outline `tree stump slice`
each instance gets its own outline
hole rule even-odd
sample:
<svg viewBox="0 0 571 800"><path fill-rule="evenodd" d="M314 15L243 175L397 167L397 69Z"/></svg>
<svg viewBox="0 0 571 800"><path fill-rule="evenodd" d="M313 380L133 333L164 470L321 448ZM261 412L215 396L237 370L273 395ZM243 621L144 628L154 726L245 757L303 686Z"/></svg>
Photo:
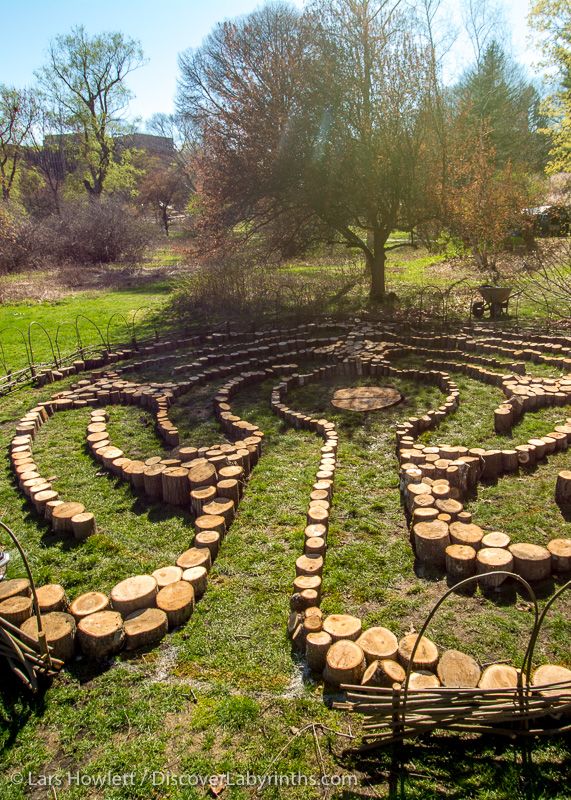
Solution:
<svg viewBox="0 0 571 800"><path fill-rule="evenodd" d="M344 410L359 412L368 412L383 409L392 406L401 402L403 397L399 391L392 387L361 386L352 388L343 388L335 391L331 400L331 404L337 408Z"/></svg>
<svg viewBox="0 0 571 800"><path fill-rule="evenodd" d="M567 505L571 504L571 471L567 470L563 470L558 474L556 482L555 498L557 503L561 505Z"/></svg>
<svg viewBox="0 0 571 800"><path fill-rule="evenodd" d="M472 523L468 524L456 521L450 525L450 539L453 544L472 546L475 550L479 550L484 533L480 527Z"/></svg>
<svg viewBox="0 0 571 800"><path fill-rule="evenodd" d="M551 555L552 569L553 573L566 573L571 571L571 539L558 538L552 540L547 544L547 548Z"/></svg>
<svg viewBox="0 0 571 800"><path fill-rule="evenodd" d="M202 566L198 566L196 567L191 567L184 570L182 575L182 579L190 584L194 591L195 598L200 598L205 592L207 588L207 578L208 574L206 568Z"/></svg>
<svg viewBox="0 0 571 800"><path fill-rule="evenodd" d="M67 601L64 588L58 584L49 584L37 588L36 593L39 609L41 614L45 614L58 611L64 611L67 607Z"/></svg>
<svg viewBox="0 0 571 800"><path fill-rule="evenodd" d="M302 555L296 559L296 575L322 575L323 565L323 557L316 555Z"/></svg>
<svg viewBox="0 0 571 800"><path fill-rule="evenodd" d="M445 549L446 561L446 572L452 583L457 583L475 574L476 570L476 550L472 547L468 545L451 544Z"/></svg>
<svg viewBox="0 0 571 800"><path fill-rule="evenodd" d="M329 520L329 511L322 508L318 507L316 508L309 508L307 515L307 525L322 525L328 528Z"/></svg>
<svg viewBox="0 0 571 800"><path fill-rule="evenodd" d="M84 616L78 621L77 637L80 648L86 656L94 660L104 660L114 655L120 651L123 645L125 637L123 626L123 620L119 612L110 610L99 610Z"/></svg>
<svg viewBox="0 0 571 800"><path fill-rule="evenodd" d="M512 554L514 562L514 571L524 579L532 582L542 580L548 578L551 573L551 553L547 548L528 543L517 543L509 546L509 552Z"/></svg>
<svg viewBox="0 0 571 800"><path fill-rule="evenodd" d="M437 509L442 513L449 514L453 521L457 520L456 519L458 514L463 511L463 504L460 502L451 498L444 500L437 500L435 504Z"/></svg>
<svg viewBox="0 0 571 800"><path fill-rule="evenodd" d="M478 684L478 688L485 689L502 689L517 688L518 682L518 671L512 666L504 664L495 664L489 666L484 669Z"/></svg>
<svg viewBox="0 0 571 800"><path fill-rule="evenodd" d="M439 515L438 509L435 507L426 506L428 507L415 507L413 511L412 518L413 526L418 523L425 522L430 522L436 520ZM434 498L430 497L430 498L434 504ZM424 496L428 497L430 496L426 495Z"/></svg>
<svg viewBox="0 0 571 800"><path fill-rule="evenodd" d="M438 650L435 644L427 637L423 636L416 651L412 667L417 670L434 670L438 661ZM398 645L398 658L402 665L407 669L413 649L419 634L413 633L405 636L401 639Z"/></svg>
<svg viewBox="0 0 571 800"><path fill-rule="evenodd" d="M535 670L532 680L532 684L542 696L564 696L566 703L571 699L571 686L555 688L550 689L549 685L571 681L571 670L562 666L549 664L545 664Z"/></svg>
<svg viewBox="0 0 571 800"><path fill-rule="evenodd" d="M101 592L93 591L78 596L69 606L69 611L78 623L83 619L90 615L100 612L108 610L110 606L110 601L109 597Z"/></svg>
<svg viewBox="0 0 571 800"><path fill-rule="evenodd" d="M379 662L377 677L381 686L389 687L394 685L396 683L401 684L404 682L406 675L405 669L396 660L390 659L384 659Z"/></svg>
<svg viewBox="0 0 571 800"><path fill-rule="evenodd" d="M162 500L162 474L164 471L164 466L159 464L160 465L146 466L143 473L143 481L144 491L147 496L152 499L158 500Z"/></svg>
<svg viewBox="0 0 571 800"><path fill-rule="evenodd" d="M212 486L191 490L190 497L191 508L195 517L203 516L203 509L205 505L213 500L216 496L216 488Z"/></svg>
<svg viewBox="0 0 571 800"><path fill-rule="evenodd" d="M37 512L42 516L45 514L46 505L49 501L56 500L59 498L58 492L52 489L48 490L44 490L34 494L33 502Z"/></svg>
<svg viewBox="0 0 571 800"><path fill-rule="evenodd" d="M478 686L481 674L481 670L477 662L471 656L453 649L444 652L440 658L437 667L437 675L442 685L449 688L474 688Z"/></svg>
<svg viewBox="0 0 571 800"><path fill-rule="evenodd" d="M368 629L362 633L356 641L363 651L368 665L373 661L392 660L396 658L398 647L398 641L395 635L389 630L383 627L377 626Z"/></svg>
<svg viewBox="0 0 571 800"><path fill-rule="evenodd" d="M217 515L204 514L196 518L194 522L195 531L198 533L205 531L215 531L220 534L221 538L224 536L226 529L226 525L224 517Z"/></svg>
<svg viewBox="0 0 571 800"><path fill-rule="evenodd" d="M494 589L498 587L505 581L507 576L500 574L496 575L492 574L484 576L485 573L492 573L498 571L514 572L514 559L509 549L488 547L480 549L477 553L477 560L476 569L477 573L480 577L478 582L482 588L490 589Z"/></svg>
<svg viewBox="0 0 571 800"><path fill-rule="evenodd" d="M318 556L324 557L326 550L326 544L324 540L320 537L310 537L305 540L304 550L306 555L310 556L320 555Z"/></svg>
<svg viewBox="0 0 571 800"><path fill-rule="evenodd" d="M76 623L72 615L57 611L42 615L42 625L51 654L56 658L65 662L73 658L75 650ZM37 642L38 636L37 618L34 614L21 625L22 632Z"/></svg>
<svg viewBox="0 0 571 800"><path fill-rule="evenodd" d="M212 562L216 557L219 550L221 537L219 533L215 531L203 531L196 534L194 540L194 546L199 548L206 547L210 552Z"/></svg>
<svg viewBox="0 0 571 800"><path fill-rule="evenodd" d="M209 572L212 563L210 549L203 547L192 547L181 554L177 560L177 565L185 571L191 568L198 567L203 567Z"/></svg>
<svg viewBox="0 0 571 800"><path fill-rule="evenodd" d="M192 489L208 486L214 486L216 483L216 468L209 462L204 459L204 463L196 465L189 470L188 477L189 482Z"/></svg>
<svg viewBox="0 0 571 800"><path fill-rule="evenodd" d="M183 570L178 566L171 565L157 569L152 573L152 577L156 580L158 591L171 584L178 582L182 579Z"/></svg>
<svg viewBox="0 0 571 800"><path fill-rule="evenodd" d="M113 588L111 592L111 600L113 608L118 611L124 616L128 615L140 609L154 606L157 590L157 583L154 577L147 575L140 575L128 578L122 581Z"/></svg>
<svg viewBox="0 0 571 800"><path fill-rule="evenodd" d="M427 671L414 671L410 673L408 686L411 691L423 690L437 688L441 685L440 681L434 673Z"/></svg>
<svg viewBox="0 0 571 800"><path fill-rule="evenodd" d="M184 624L190 617L193 611L194 605L194 591L192 586L189 582L182 580L164 587L158 592L156 600L157 607L165 612L167 616L169 630Z"/></svg>
<svg viewBox="0 0 571 800"><path fill-rule="evenodd" d="M323 624L323 630L331 636L333 642L343 639L353 640L356 641L362 633L362 624L360 619L350 615L342 614L334 614L326 617Z"/></svg>
<svg viewBox="0 0 571 800"><path fill-rule="evenodd" d="M320 673L324 670L326 663L326 656L328 651L332 644L332 637L324 630L307 634L305 646L305 653L308 666L312 671Z"/></svg>
<svg viewBox="0 0 571 800"><path fill-rule="evenodd" d="M31 596L31 590L29 580L21 578L23 579L8 579L0 582L0 601L2 601L15 596Z"/></svg>
<svg viewBox="0 0 571 800"><path fill-rule="evenodd" d="M506 533L496 531L485 534L480 545L484 548L492 547L493 548L500 548L507 549L511 541L510 537Z"/></svg>
<svg viewBox="0 0 571 800"><path fill-rule="evenodd" d="M188 507L190 503L190 487L188 477L189 473L187 469L179 466L166 469L162 474L162 496L165 503L180 507Z"/></svg>
<svg viewBox="0 0 571 800"><path fill-rule="evenodd" d="M85 508L81 503L75 502L64 502L60 505L56 505L53 509L51 518L52 522L52 526L55 531L72 532L73 530L71 519L76 515L85 512Z"/></svg>
<svg viewBox="0 0 571 800"><path fill-rule="evenodd" d="M220 496L232 500L237 509L241 495L241 488L239 483L236 479L230 478L219 481L216 485L216 493Z"/></svg>
<svg viewBox="0 0 571 800"><path fill-rule="evenodd" d="M18 595L5 599L0 602L0 616L16 627L20 627L25 621L31 617L33 605L31 598L26 596Z"/></svg>
<svg viewBox="0 0 571 800"><path fill-rule="evenodd" d="M450 543L449 526L444 522L437 519L430 522L424 522L418 523L413 526L413 538L416 557L422 562L441 566L445 564L445 554L446 548Z"/></svg>
<svg viewBox="0 0 571 800"><path fill-rule="evenodd" d="M163 639L168 630L168 621L167 614L162 610L158 608L147 608L140 609L128 615L124 622L125 640L125 650L131 650L153 646Z"/></svg>
<svg viewBox="0 0 571 800"><path fill-rule="evenodd" d="M203 515L213 516L215 517L219 516L223 518L224 522L226 528L230 527L235 515L235 509L234 502L227 498L215 497L213 500L204 505L203 510Z"/></svg>
<svg viewBox="0 0 571 800"><path fill-rule="evenodd" d="M96 524L94 516L91 512L84 511L84 512L74 515L71 519L71 524L75 540L83 541L96 532Z"/></svg>
<svg viewBox="0 0 571 800"><path fill-rule="evenodd" d="M325 659L326 663L323 674L324 680L331 685L338 686L343 683L352 684L359 684L364 674L366 667L366 663L363 651L353 640L342 639L334 642L328 650Z"/></svg>

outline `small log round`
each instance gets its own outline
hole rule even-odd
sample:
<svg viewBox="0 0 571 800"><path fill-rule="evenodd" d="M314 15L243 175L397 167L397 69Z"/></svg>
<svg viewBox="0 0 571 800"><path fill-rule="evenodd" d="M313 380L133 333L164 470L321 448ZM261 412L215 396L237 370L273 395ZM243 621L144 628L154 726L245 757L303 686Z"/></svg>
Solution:
<svg viewBox="0 0 571 800"><path fill-rule="evenodd" d="M54 531L72 532L73 530L71 521L73 516L85 512L85 508L81 503L75 502L64 502L60 505L56 505L53 509L51 518Z"/></svg>
<svg viewBox="0 0 571 800"><path fill-rule="evenodd" d="M124 622L125 640L125 649L132 650L155 645L165 636L168 630L168 619L166 614L162 609L156 608L144 608L133 612L127 616Z"/></svg>
<svg viewBox="0 0 571 800"><path fill-rule="evenodd" d="M551 553L547 548L529 543L517 543L509 546L509 551L513 557L514 563L514 571L524 579L530 581L537 581L545 579L551 574Z"/></svg>
<svg viewBox="0 0 571 800"><path fill-rule="evenodd" d="M204 547L208 548L210 552L212 562L216 557L219 550L221 537L219 533L215 531L203 531L196 534L194 540L194 546L199 548Z"/></svg>
<svg viewBox="0 0 571 800"><path fill-rule="evenodd" d="M556 483L555 498L557 503L563 505L571 504L571 470L564 470L558 473Z"/></svg>
<svg viewBox="0 0 571 800"><path fill-rule="evenodd" d="M72 659L75 651L75 644L76 624L72 615L62 612L56 611L42 615L42 625L51 654L56 658L64 662ZM21 625L21 631L38 642L37 616L33 615Z"/></svg>
<svg viewBox="0 0 571 800"><path fill-rule="evenodd" d="M208 487L204 487L197 489L193 489L190 493L190 500L191 508L195 517L203 516L203 509L205 505L213 500L216 496L216 489L213 485Z"/></svg>
<svg viewBox="0 0 571 800"><path fill-rule="evenodd" d="M157 583L154 577L147 575L140 575L128 578L122 581L113 588L110 595L113 608L125 616L130 614L139 609L154 606L157 589Z"/></svg>
<svg viewBox="0 0 571 800"><path fill-rule="evenodd" d="M44 490L34 494L33 500L36 510L41 516L45 515L46 504L50 501L59 499L59 493L52 489L48 490Z"/></svg>
<svg viewBox="0 0 571 800"><path fill-rule="evenodd" d="M163 587L158 593L156 598L157 608L162 609L167 615L169 631L183 624L190 618L193 611L194 605L194 591L192 586L189 582L181 580Z"/></svg>
<svg viewBox="0 0 571 800"><path fill-rule="evenodd" d="M472 523L467 524L462 522L457 521L450 524L450 539L453 544L466 545L470 546L477 550L479 549L484 533L480 527Z"/></svg>
<svg viewBox="0 0 571 800"><path fill-rule="evenodd" d="M224 517L220 515L215 515L203 514L195 519L194 524L196 533L199 533L203 531L215 531L219 533L222 538L224 536L226 529L226 525Z"/></svg>
<svg viewBox="0 0 571 800"><path fill-rule="evenodd" d="M231 478L220 480L216 485L216 491L219 496L232 500L234 504L237 508L241 495L241 490L239 482L235 479Z"/></svg>
<svg viewBox="0 0 571 800"><path fill-rule="evenodd" d="M446 571L451 583L456 583L475 574L476 570L476 550L472 547L468 545L451 544L445 549L446 563Z"/></svg>
<svg viewBox="0 0 571 800"><path fill-rule="evenodd" d="M503 689L516 688L518 684L518 672L513 666L504 664L494 664L485 668L482 673L478 684L478 688L485 689Z"/></svg>
<svg viewBox="0 0 571 800"><path fill-rule="evenodd" d="M18 595L6 599L0 602L0 617L6 620L19 628L25 621L31 617L32 613L32 599L29 597Z"/></svg>
<svg viewBox="0 0 571 800"><path fill-rule="evenodd" d="M547 548L551 555L552 571L557 574L566 573L571 571L571 539L558 538L552 540L547 544Z"/></svg>
<svg viewBox="0 0 571 800"><path fill-rule="evenodd" d="M58 584L49 584L36 588L36 594L40 611L43 615L51 612L62 611L66 610L67 606L67 601L64 588Z"/></svg>
<svg viewBox="0 0 571 800"><path fill-rule="evenodd" d="M11 597L20 596L30 596L31 592L30 583L28 579L18 578L20 579L8 579L0 582L0 602Z"/></svg>
<svg viewBox="0 0 571 800"><path fill-rule="evenodd" d="M170 565L165 567L157 569L152 573L152 577L156 580L158 591L169 585L177 582L181 580L183 571L179 566Z"/></svg>
<svg viewBox="0 0 571 800"><path fill-rule="evenodd" d="M410 673L408 686L411 691L416 691L420 690L437 688L441 685L440 681L436 675L429 671L414 671Z"/></svg>
<svg viewBox="0 0 571 800"><path fill-rule="evenodd" d="M450 498L445 500L437 500L435 504L439 512L450 515L452 521L456 520L459 513L463 511L463 504L456 500Z"/></svg>
<svg viewBox="0 0 571 800"><path fill-rule="evenodd" d="M395 635L389 630L380 626L370 628L363 632L356 641L363 651L368 665L375 660L379 660L388 659L393 660L397 657L398 641Z"/></svg>
<svg viewBox="0 0 571 800"><path fill-rule="evenodd" d="M417 523L426 522L430 522L438 518L439 512L437 508L433 506L429 506L425 507L415 507L413 511L412 518L413 525ZM435 499L430 496L433 503Z"/></svg>
<svg viewBox="0 0 571 800"><path fill-rule="evenodd" d="M122 618L120 612L109 610L99 610L84 616L78 621L77 636L79 645L84 654L94 660L104 660L119 652L123 645L125 637Z"/></svg>
<svg viewBox="0 0 571 800"><path fill-rule="evenodd" d="M323 525L328 528L329 520L329 511L320 507L308 509L307 518L307 525Z"/></svg>
<svg viewBox="0 0 571 800"><path fill-rule="evenodd" d="M377 677L380 686L392 686L396 683L402 684L404 682L406 675L405 669L395 659L384 659L379 662L377 673Z"/></svg>
<svg viewBox="0 0 571 800"><path fill-rule="evenodd" d="M334 642L342 639L357 640L361 634L362 630L362 624L360 619L351 615L341 614L333 614L326 617L323 624L323 630L329 634Z"/></svg>
<svg viewBox="0 0 571 800"><path fill-rule="evenodd" d="M470 656L460 651L451 649L444 652L440 658L437 667L437 675L442 685L449 688L474 688L478 686L481 674L481 670L477 662Z"/></svg>
<svg viewBox="0 0 571 800"><path fill-rule="evenodd" d="M412 667L418 670L434 670L438 661L438 650L435 644L427 637L423 636L416 651ZM419 634L413 633L407 635L400 640L398 646L398 658L402 665L406 668L410 662L412 651Z"/></svg>
<svg viewBox="0 0 571 800"><path fill-rule="evenodd" d="M165 503L180 507L188 507L190 503L190 489L188 477L189 471L181 466L168 468L162 474L162 496Z"/></svg>
<svg viewBox="0 0 571 800"><path fill-rule="evenodd" d="M223 518L226 529L230 527L235 515L235 508L234 501L227 498L215 497L214 499L203 506L203 516L209 515L210 516L218 517L218 516Z"/></svg>
<svg viewBox="0 0 571 800"><path fill-rule="evenodd" d="M484 535L481 542L481 546L484 548L508 548L511 541L510 537L506 533L495 531Z"/></svg>
<svg viewBox="0 0 571 800"><path fill-rule="evenodd" d="M177 565L184 571L194 567L203 567L208 571L210 570L212 563L210 551L208 548L202 547L191 547L180 555L177 560Z"/></svg>
<svg viewBox="0 0 571 800"><path fill-rule="evenodd" d="M366 662L362 649L352 640L343 639L334 642L328 650L326 656L326 662L323 674L324 680L331 685L337 686L344 683L351 684L359 684L366 670Z"/></svg>
<svg viewBox="0 0 571 800"><path fill-rule="evenodd" d="M296 575L322 575L323 565L323 558L318 555L302 555L296 559Z"/></svg>
<svg viewBox="0 0 571 800"><path fill-rule="evenodd" d="M481 576L478 581L480 586L485 589L494 589L501 585L505 580L506 576L502 574L494 575L496 574L485 575L485 573L493 573L497 571L504 571L513 572L514 562L513 557L508 549L491 547L481 548L477 553L477 557L476 572Z"/></svg>
<svg viewBox="0 0 571 800"><path fill-rule="evenodd" d="M195 598L200 598L205 593L207 586L208 574L206 568L202 566L198 566L194 567L191 567L184 570L182 575L182 579L190 584L194 591Z"/></svg>
<svg viewBox="0 0 571 800"><path fill-rule="evenodd" d="M69 611L77 622L92 614L107 610L109 609L110 605L109 597L101 592L93 591L81 595L74 599L69 607Z"/></svg>
<svg viewBox="0 0 571 800"><path fill-rule="evenodd" d="M320 537L310 537L305 540L304 550L307 556L316 555L323 557L326 551L326 544L324 540Z"/></svg>
<svg viewBox="0 0 571 800"><path fill-rule="evenodd" d="M96 532L96 524L94 515L90 512L85 511L75 515L71 519L71 523L74 536L76 540L84 540Z"/></svg>
<svg viewBox="0 0 571 800"><path fill-rule="evenodd" d="M437 519L430 522L424 522L418 523L413 526L413 538L416 557L422 562L438 565L445 565L445 553L446 547L450 544L449 529L448 525L442 521Z"/></svg>
<svg viewBox="0 0 571 800"><path fill-rule="evenodd" d="M143 474L143 479L144 491L147 496L152 499L158 500L162 499L162 474L164 471L164 466L159 464L145 467Z"/></svg>
<svg viewBox="0 0 571 800"><path fill-rule="evenodd" d="M310 669L315 672L321 673L325 667L327 653L332 644L332 638L327 632L323 631L307 633L305 647L305 652L307 663Z"/></svg>

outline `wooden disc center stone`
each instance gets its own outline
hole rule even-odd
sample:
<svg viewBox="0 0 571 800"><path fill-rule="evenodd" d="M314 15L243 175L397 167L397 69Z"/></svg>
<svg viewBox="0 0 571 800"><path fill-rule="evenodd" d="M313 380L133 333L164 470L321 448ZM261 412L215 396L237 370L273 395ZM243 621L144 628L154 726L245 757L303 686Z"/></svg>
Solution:
<svg viewBox="0 0 571 800"><path fill-rule="evenodd" d="M361 412L368 412L383 409L395 405L402 401L403 397L399 391L392 387L373 387L361 386L363 387L345 388L340 389L335 392L331 401L332 405L340 409Z"/></svg>

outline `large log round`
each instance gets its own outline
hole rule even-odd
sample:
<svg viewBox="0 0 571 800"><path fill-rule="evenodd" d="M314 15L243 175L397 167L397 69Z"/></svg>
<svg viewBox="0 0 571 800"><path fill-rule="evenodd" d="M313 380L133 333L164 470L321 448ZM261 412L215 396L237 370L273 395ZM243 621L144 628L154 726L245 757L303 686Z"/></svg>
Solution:
<svg viewBox="0 0 571 800"><path fill-rule="evenodd" d="M448 577L452 583L457 583L475 574L476 568L476 552L473 547L466 545L452 544L447 547L445 552L446 556L446 570Z"/></svg>
<svg viewBox="0 0 571 800"><path fill-rule="evenodd" d="M535 670L532 680L532 685L539 690L539 694L546 696L564 696L566 702L570 702L571 698L571 686L548 688L552 684L559 684L567 682L571 682L571 670L562 666L549 664L545 664Z"/></svg>
<svg viewBox="0 0 571 800"><path fill-rule="evenodd" d="M459 521L455 521L450 526L450 539L453 544L472 546L476 550L479 549L484 533L480 527L472 523L467 524Z"/></svg>
<svg viewBox="0 0 571 800"><path fill-rule="evenodd" d="M67 606L67 601L64 588L58 584L48 584L37 588L36 593L39 609L42 614L58 611L64 611Z"/></svg>
<svg viewBox="0 0 571 800"><path fill-rule="evenodd" d="M512 666L504 664L496 664L488 666L484 669L477 687L484 689L495 689L516 688L518 684L518 671Z"/></svg>
<svg viewBox="0 0 571 800"><path fill-rule="evenodd" d="M29 596L31 592L30 584L28 579L18 578L20 579L8 579L0 582L0 601L16 596Z"/></svg>
<svg viewBox="0 0 571 800"><path fill-rule="evenodd" d="M395 635L389 630L383 627L372 627L363 632L356 641L363 651L368 664L375 660L392 659L396 658L398 646L398 641Z"/></svg>
<svg viewBox="0 0 571 800"><path fill-rule="evenodd" d="M509 550L513 557L514 561L514 571L524 579L530 581L537 581L545 579L549 577L551 573L551 554L547 548L528 543L517 543L509 546Z"/></svg>
<svg viewBox="0 0 571 800"><path fill-rule="evenodd" d="M326 653L326 663L323 675L325 682L337 686L343 683L352 684L359 684L366 669L366 663L363 651L354 641L343 639L333 643Z"/></svg>
<svg viewBox="0 0 571 800"><path fill-rule="evenodd" d="M305 653L307 662L309 667L312 671L321 673L325 667L327 653L332 644L332 637L324 630L318 632L308 633L306 637L306 649Z"/></svg>
<svg viewBox="0 0 571 800"><path fill-rule="evenodd" d="M157 569L151 575L155 578L159 590L170 584L175 583L181 580L183 570L178 566L171 565Z"/></svg>
<svg viewBox="0 0 571 800"><path fill-rule="evenodd" d="M438 661L438 650L435 644L427 637L423 636L414 655L413 668L419 670L434 670ZM413 633L405 636L401 639L398 645L398 659L404 667L408 667L413 649L419 634Z"/></svg>
<svg viewBox="0 0 571 800"><path fill-rule="evenodd" d="M208 571L210 570L212 562L209 549L205 547L193 547L182 553L177 560L177 566L183 569L183 571L196 567L203 567Z"/></svg>
<svg viewBox="0 0 571 800"><path fill-rule="evenodd" d="M507 576L500 574L493 574L485 575L485 573L508 572L513 572L514 563L513 558L509 550L502 548L489 547L480 549L477 553L477 561L476 568L477 572L480 576L479 583L481 587L490 589L496 588L504 582Z"/></svg>
<svg viewBox="0 0 571 800"><path fill-rule="evenodd" d="M196 566L184 570L182 576L182 580L187 581L193 588L195 597L197 599L203 595L207 587L208 574L206 568L202 566Z"/></svg>
<svg viewBox="0 0 571 800"><path fill-rule="evenodd" d="M571 539L558 538L552 540L547 544L547 548L551 555L552 571L557 574L571 572Z"/></svg>
<svg viewBox="0 0 571 800"><path fill-rule="evenodd" d="M162 609L167 615L169 630L181 625L189 619L192 613L194 606L194 591L192 585L188 582L181 580L181 581L167 585L159 591L156 598L157 608Z"/></svg>
<svg viewBox="0 0 571 800"><path fill-rule="evenodd" d="M0 602L0 617L6 620L17 627L21 626L25 621L31 617L32 611L32 599L26 596L18 595L6 599Z"/></svg>
<svg viewBox="0 0 571 800"><path fill-rule="evenodd" d="M118 611L125 616L130 614L139 609L154 606L157 590L157 583L154 577L147 575L140 575L128 578L122 581L113 588L111 592L111 601L114 609Z"/></svg>
<svg viewBox="0 0 571 800"><path fill-rule="evenodd" d="M81 503L75 502L64 502L54 508L52 514L52 525L55 531L61 531L72 532L72 518L77 514L85 513L85 508Z"/></svg>
<svg viewBox="0 0 571 800"><path fill-rule="evenodd" d="M91 613L79 620L77 634L78 642L84 654L95 660L103 660L119 652L124 641L123 621L120 612L109 610L103 610Z"/></svg>
<svg viewBox="0 0 571 800"><path fill-rule="evenodd" d="M158 643L165 635L168 629L168 619L166 613L162 610L158 608L145 608L134 612L128 615L124 622L125 640L125 649L130 650L152 646Z"/></svg>
<svg viewBox="0 0 571 800"><path fill-rule="evenodd" d="M339 614L333 614L326 617L323 624L323 630L330 634L334 643L342 639L357 640L361 634L362 630L362 625L361 620L351 615Z"/></svg>
<svg viewBox="0 0 571 800"><path fill-rule="evenodd" d="M476 688L480 679L481 671L479 665L471 656L456 650L448 650L443 653L439 660L437 667L437 674L439 679L443 686L450 688Z"/></svg>
<svg viewBox="0 0 571 800"><path fill-rule="evenodd" d="M445 553L446 547L450 544L449 529L448 525L442 521L437 519L430 522L421 522L414 525L413 530L413 537L416 557L422 562L438 565L445 565Z"/></svg>
<svg viewBox="0 0 571 800"><path fill-rule="evenodd" d="M56 658L65 662L73 658L75 650L75 644L76 624L74 618L69 614L57 611L42 615L42 625L51 654ZM37 617L34 615L25 621L21 626L21 631L37 641L38 637Z"/></svg>
<svg viewBox="0 0 571 800"><path fill-rule="evenodd" d="M86 617L92 614L107 610L110 605L109 597L101 592L95 591L80 595L72 601L69 608L69 612L73 615L77 622Z"/></svg>

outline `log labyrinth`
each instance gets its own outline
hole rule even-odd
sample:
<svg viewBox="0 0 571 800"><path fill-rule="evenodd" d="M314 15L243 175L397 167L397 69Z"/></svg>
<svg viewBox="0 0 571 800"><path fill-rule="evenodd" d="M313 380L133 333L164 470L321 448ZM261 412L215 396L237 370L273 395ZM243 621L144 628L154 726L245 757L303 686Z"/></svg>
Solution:
<svg viewBox="0 0 571 800"><path fill-rule="evenodd" d="M364 377L384 385L399 377L436 386L443 394L442 405L396 425L395 440L403 507L418 564L445 571L451 584L477 574L481 591L493 593L510 571L531 583L571 572L571 538L555 538L544 546L513 542L501 531L484 532L463 504L481 481L497 480L566 449L571 441L571 418L544 436L503 450L420 444L418 437L456 411L462 397L450 374L457 371L502 390L505 398L490 421L499 434L514 430L524 414L549 406L567 407L571 402L571 359L566 356L570 342L564 337L540 337L524 342L516 334L471 330L452 335L404 335L393 328L360 324L301 327L255 335L227 334L157 343L140 351L115 354L110 360L129 359L93 372L30 410L19 422L8 453L18 488L56 531L83 541L96 531L95 516L80 503L62 497L40 473L33 454L35 434L55 414L82 407L89 416L85 437L92 457L115 476L155 501L192 510L194 545L180 554L175 564L158 564L153 574L132 576L118 583L107 596L97 588L69 601L63 586L52 584L38 588L38 599L49 644L55 656L65 661L78 653L101 662L124 649L154 646L172 629L188 622L196 602L207 589L208 574L237 512L250 475L263 455L263 430L234 413L231 400L247 386L272 380L271 409L289 426L314 432L322 441L319 466L309 497L304 549L296 560L287 629L295 648L303 653L308 668L331 684L392 685L403 681L417 637L412 634L399 641L388 628L363 628L360 618L344 614L322 615L320 608L339 439L334 423L287 406L288 393L296 387L341 376L348 386ZM517 686L518 671L510 665L493 664L482 671L471 656L455 651L442 653L426 636L417 646L409 687L459 686L488 688ZM168 414L178 397L198 386L223 379L227 382L213 392L213 410L227 441L222 445L186 446ZM156 430L168 450L143 460L132 459L108 439L108 406L135 405L153 412ZM0 613L32 640L38 635L27 581L14 579L0 583ZM137 383L124 377L171 361L173 380L160 383ZM535 686L571 680L569 665L544 665L534 673ZM559 503L571 501L571 472L562 471L554 488ZM525 362L548 365L559 377L529 377ZM192 360L181 365L179 349L191 347ZM421 360L422 367L404 368L395 366L408 359ZM75 361L73 371L82 373L90 365ZM41 374L40 383L65 376Z"/></svg>

